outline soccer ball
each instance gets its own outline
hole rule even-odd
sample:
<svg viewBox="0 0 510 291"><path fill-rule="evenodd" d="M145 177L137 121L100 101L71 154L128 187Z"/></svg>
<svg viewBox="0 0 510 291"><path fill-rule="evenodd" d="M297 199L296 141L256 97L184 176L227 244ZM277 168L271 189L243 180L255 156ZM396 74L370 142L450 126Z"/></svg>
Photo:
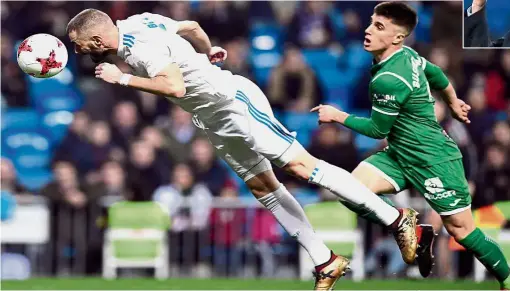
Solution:
<svg viewBox="0 0 510 291"><path fill-rule="evenodd" d="M31 76L38 78L47 78L55 76L65 68L68 60L68 53L64 44L57 38L48 34L35 34L25 39L19 46L17 50L17 59L19 67L26 73Z"/></svg>

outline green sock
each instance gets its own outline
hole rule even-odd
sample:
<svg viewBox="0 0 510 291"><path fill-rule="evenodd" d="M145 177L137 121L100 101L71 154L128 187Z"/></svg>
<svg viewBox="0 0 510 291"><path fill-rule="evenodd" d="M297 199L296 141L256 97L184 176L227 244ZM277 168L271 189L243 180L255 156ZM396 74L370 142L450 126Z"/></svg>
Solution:
<svg viewBox="0 0 510 291"><path fill-rule="evenodd" d="M368 209L355 204L353 204L347 201L339 200L339 202L343 204L345 206L350 210L354 212L360 216L373 223L378 224L382 226L386 226L385 225L372 211ZM389 205L395 207L395 204L387 197L383 195L379 195L380 200L381 199Z"/></svg>
<svg viewBox="0 0 510 291"><path fill-rule="evenodd" d="M465 238L458 242L467 249L474 253L475 257L486 267L489 272L495 276L502 286L507 285L509 274L510 276L510 269L506 260L498 244L491 238L487 236L478 228L477 228Z"/></svg>

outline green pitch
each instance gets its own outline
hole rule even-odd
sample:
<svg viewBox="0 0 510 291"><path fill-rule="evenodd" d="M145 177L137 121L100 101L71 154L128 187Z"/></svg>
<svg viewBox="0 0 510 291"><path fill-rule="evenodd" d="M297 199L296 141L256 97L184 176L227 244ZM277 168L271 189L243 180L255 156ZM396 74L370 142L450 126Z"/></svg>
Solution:
<svg viewBox="0 0 510 291"><path fill-rule="evenodd" d="M23 281L2 281L1 290L312 290L313 282L305 282L297 280L272 280L211 279L172 279L160 281L153 279L119 279L110 281L97 278L75 278L71 279L67 278L40 278ZM458 281L454 282L434 280L429 279L416 281L408 280L369 280L361 282L355 282L348 280L339 281L336 285L336 290L499 290L498 285L496 281L491 281L478 284L471 281Z"/></svg>

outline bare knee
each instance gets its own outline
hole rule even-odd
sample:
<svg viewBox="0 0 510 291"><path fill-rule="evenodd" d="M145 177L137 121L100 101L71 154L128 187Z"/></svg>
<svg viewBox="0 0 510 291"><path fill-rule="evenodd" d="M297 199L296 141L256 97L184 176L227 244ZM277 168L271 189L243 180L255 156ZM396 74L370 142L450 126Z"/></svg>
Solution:
<svg viewBox="0 0 510 291"><path fill-rule="evenodd" d="M311 176L317 164L318 160L307 152L305 152L298 156L282 168L289 174L303 180L308 180Z"/></svg>
<svg viewBox="0 0 510 291"><path fill-rule="evenodd" d="M449 234L457 241L461 240L468 236L470 233L474 231L476 227L470 209L469 209L460 213L448 216L442 217L444 225Z"/></svg>
<svg viewBox="0 0 510 291"><path fill-rule="evenodd" d="M246 184L254 196L258 199L263 197L268 194L273 192L280 187L280 184L274 175L273 171L265 171L246 181Z"/></svg>
<svg viewBox="0 0 510 291"><path fill-rule="evenodd" d="M352 173L353 176L364 185L373 192L377 194L395 194L397 191L394 186L383 177L376 171L372 168L363 163L361 163L356 167Z"/></svg>

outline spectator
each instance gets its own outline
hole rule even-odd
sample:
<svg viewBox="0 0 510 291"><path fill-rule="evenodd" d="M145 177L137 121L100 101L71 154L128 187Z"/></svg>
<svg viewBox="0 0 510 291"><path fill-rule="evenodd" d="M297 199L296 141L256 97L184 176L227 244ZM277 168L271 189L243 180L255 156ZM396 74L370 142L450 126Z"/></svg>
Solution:
<svg viewBox="0 0 510 291"><path fill-rule="evenodd" d="M160 130L153 126L147 126L142 130L140 135L141 139L151 145L154 149L156 153L156 158L158 162L162 165L167 168L171 168L172 162L172 157L169 152L164 149L164 138Z"/></svg>
<svg viewBox="0 0 510 291"><path fill-rule="evenodd" d="M192 143L191 150L190 161L196 177L196 181L203 183L208 187L214 196L219 196L224 187L231 184L230 183L227 169L224 167L216 157L212 146L206 138L198 138Z"/></svg>
<svg viewBox="0 0 510 291"><path fill-rule="evenodd" d="M474 196L473 203L474 207L478 208L483 206L490 205L498 201L506 201L510 200L510 168L508 165L508 149L509 148L497 143L492 143L488 148L486 153L485 160L481 167L478 182L476 186L476 193Z"/></svg>
<svg viewBox="0 0 510 291"><path fill-rule="evenodd" d="M167 16L177 21L191 20L190 11L191 13L190 2L188 1L173 1L171 2L161 2L161 4L155 8L155 13Z"/></svg>
<svg viewBox="0 0 510 291"><path fill-rule="evenodd" d="M129 101L123 101L114 106L113 116L113 120L112 137L113 143L119 146L127 152L130 143L138 136L140 129L139 117L138 114L137 109L134 103Z"/></svg>
<svg viewBox="0 0 510 291"><path fill-rule="evenodd" d="M240 276L242 255L244 249L243 244L246 235L247 209L235 207L212 208L210 219L210 226L212 246L213 265L217 276ZM234 205L239 204L238 193L232 188L228 188L222 192L221 197L223 203L229 205Z"/></svg>
<svg viewBox="0 0 510 291"><path fill-rule="evenodd" d="M293 47L288 47L285 52L282 63L272 71L269 82L268 94L268 98L274 108L278 110L287 110L297 112L308 112L312 105L321 103L321 98L317 80L311 68L304 62L303 57L299 50Z"/></svg>
<svg viewBox="0 0 510 291"><path fill-rule="evenodd" d="M270 212L265 209L257 208L251 223L251 241L253 242L251 251L253 251L256 255L260 257L262 277L267 278L275 277L276 265L276 255L273 249L274 246L281 242L283 231L274 216Z"/></svg>
<svg viewBox="0 0 510 291"><path fill-rule="evenodd" d="M164 183L167 179L168 172L166 168L162 168L160 164L156 161L156 154L154 148L149 144L141 140L132 142L129 154L128 179L130 182L134 192L133 199L137 201L146 201L151 200L152 195L157 188Z"/></svg>
<svg viewBox="0 0 510 291"><path fill-rule="evenodd" d="M293 44L301 48L325 48L329 46L333 43L333 25L328 15L329 3L321 1L307 1L303 3L295 14L288 28L288 41Z"/></svg>
<svg viewBox="0 0 510 291"><path fill-rule="evenodd" d="M17 179L16 172L12 163L8 158L2 157L0 164L0 190L9 192L14 195L17 200L23 199L23 196L28 193L26 188L20 184Z"/></svg>
<svg viewBox="0 0 510 291"><path fill-rule="evenodd" d="M174 169L170 185L161 186L155 191L153 199L158 202L162 203L168 207L169 213L173 221L172 230L177 232L187 229L204 229L207 224L209 215L212 205L212 195L207 187L201 183L195 183L195 179L189 166L185 164L178 164Z"/></svg>
<svg viewBox="0 0 510 291"><path fill-rule="evenodd" d="M487 97L487 106L491 109L497 111L501 111L506 109L510 104L510 51L505 50L502 53L497 55L496 61L491 66L492 69L488 72L485 90L485 93Z"/></svg>
<svg viewBox="0 0 510 291"><path fill-rule="evenodd" d="M213 44L221 44L235 39L240 36L243 37L247 36L248 30L248 24L246 21L247 17L244 10L236 9L232 2L228 1L202 1L200 4L196 20L209 36Z"/></svg>
<svg viewBox="0 0 510 291"><path fill-rule="evenodd" d="M226 44L225 48L228 53L228 57L223 64L222 69L230 71L234 74L242 76L254 81L253 70L248 60L248 55L249 49L246 43L241 39L236 39L231 41Z"/></svg>
<svg viewBox="0 0 510 291"><path fill-rule="evenodd" d="M340 127L330 124L324 124L317 131L308 150L311 154L319 159L325 160L334 165L342 168L348 171L353 171L360 161L354 142L353 136L351 132Z"/></svg>
<svg viewBox="0 0 510 291"><path fill-rule="evenodd" d="M63 160L68 161L73 164L81 175L85 175L90 169L90 165L91 155L89 142L87 137L90 123L88 114L82 111L79 111L74 114L74 117L67 134L60 145L56 150L55 155L53 160L56 161Z"/></svg>
<svg viewBox="0 0 510 291"><path fill-rule="evenodd" d="M189 145L198 134L197 128L193 125L191 114L185 111L181 108L175 105L169 112L170 116L158 119L156 122L156 126L161 129L164 137L165 148L175 162L185 162L189 156L190 150Z"/></svg>
<svg viewBox="0 0 510 291"><path fill-rule="evenodd" d="M1 90L6 102L9 107L24 107L28 105L28 101L26 87L23 73L19 68L16 62L16 56L14 53L14 44L8 32L2 31L1 38L1 65L2 69Z"/></svg>
<svg viewBox="0 0 510 291"><path fill-rule="evenodd" d="M96 183L90 186L88 190L90 194L89 196L93 197L102 198L106 205L108 205L116 201L131 200L133 195L126 182L126 174L121 165L115 161L107 161L102 166L100 170L100 180Z"/></svg>
<svg viewBox="0 0 510 291"><path fill-rule="evenodd" d="M53 166L53 172L55 177L55 181L51 182L41 190L41 195L48 197L51 201L55 203L58 208L69 208L80 209L87 205L88 199L85 193L83 186L79 180L76 169L70 162L64 161L56 161Z"/></svg>
<svg viewBox="0 0 510 291"><path fill-rule="evenodd" d="M177 243L183 247L179 248L171 248L171 259L174 263L183 261L186 267L192 267L188 264L200 263L202 258L199 254L205 242L204 237L212 206L212 195L205 185L201 183L196 183L191 170L189 166L185 164L178 164L174 169L172 175L171 184L159 187L154 193L153 200L161 203L167 207L172 221L171 234L171 243Z"/></svg>
<svg viewBox="0 0 510 291"><path fill-rule="evenodd" d="M510 125L508 121L498 121L494 126L492 132L493 136L492 139L496 142L500 144L509 151L510 151Z"/></svg>
<svg viewBox="0 0 510 291"><path fill-rule="evenodd" d="M468 93L467 99L467 103L471 106L472 109L469 116L471 123L468 127L468 130L470 135L477 146L478 152L478 156L481 157L483 156L483 143L487 136L487 129L492 127L493 122L494 118L486 108L486 100L484 90L480 88L471 88Z"/></svg>
<svg viewBox="0 0 510 291"><path fill-rule="evenodd" d="M111 140L111 135L109 126L106 122L102 121L99 121L91 123L89 132L90 154L88 160L90 163L89 168L87 172L87 182L92 182L99 179L97 170L98 171L103 163L110 159L116 158L121 159L123 156L123 152L119 148L115 148Z"/></svg>
<svg viewBox="0 0 510 291"><path fill-rule="evenodd" d="M476 177L478 166L478 155L476 147L472 140L466 127L464 124L452 118L451 115L447 115L447 108L444 102L436 100L435 107L435 113L438 121L445 130L448 135L456 142L463 156L463 161L466 178L471 183L473 183Z"/></svg>

